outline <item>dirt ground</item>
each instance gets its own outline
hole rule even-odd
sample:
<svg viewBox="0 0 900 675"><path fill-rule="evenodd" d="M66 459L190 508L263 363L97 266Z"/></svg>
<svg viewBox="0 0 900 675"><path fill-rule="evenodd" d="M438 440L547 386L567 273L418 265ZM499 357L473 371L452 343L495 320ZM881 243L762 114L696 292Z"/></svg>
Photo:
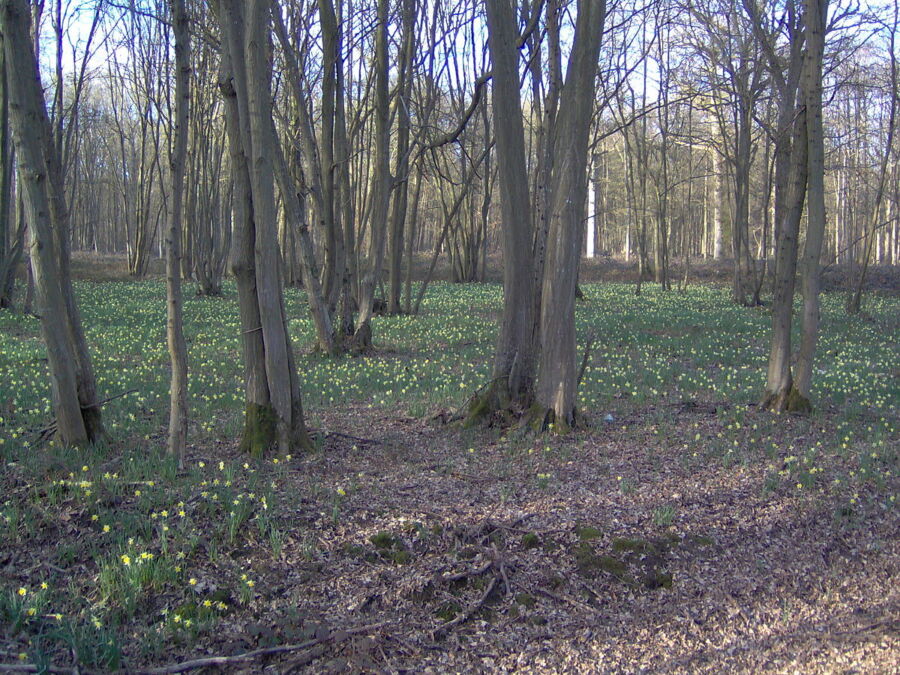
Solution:
<svg viewBox="0 0 900 675"><path fill-rule="evenodd" d="M665 436L657 434L650 418L635 415L567 441L500 441L494 433L464 432L401 417L372 417L366 410L323 416L322 426L355 427L359 437L331 436L320 454L294 463L283 486L296 495L289 518L296 526L275 563L248 552L262 589L250 612L230 616L202 646L208 654L230 655L287 643L302 647L227 664L231 672L423 672L896 673L900 656L900 594L897 590L900 520L877 493L856 486L850 498L844 488L806 491L784 482L766 491L768 460L748 446L743 463L729 464L713 453L683 450L685 438L714 438L721 426L716 415L702 408L672 410ZM338 515L315 496L323 486L345 490ZM827 486L849 470L834 456L818 467ZM785 419L785 439L816 434L806 420Z"/></svg>

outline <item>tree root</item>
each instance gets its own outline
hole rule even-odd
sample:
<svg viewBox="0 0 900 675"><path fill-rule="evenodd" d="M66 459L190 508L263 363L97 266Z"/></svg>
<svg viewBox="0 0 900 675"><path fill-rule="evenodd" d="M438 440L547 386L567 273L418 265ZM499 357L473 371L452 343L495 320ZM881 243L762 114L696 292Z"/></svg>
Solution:
<svg viewBox="0 0 900 675"><path fill-rule="evenodd" d="M781 389L777 391L771 391L767 390L757 406L762 410L767 410L775 412L786 412L798 414L809 414L812 410L811 402L798 391L795 387L791 386L790 389Z"/></svg>

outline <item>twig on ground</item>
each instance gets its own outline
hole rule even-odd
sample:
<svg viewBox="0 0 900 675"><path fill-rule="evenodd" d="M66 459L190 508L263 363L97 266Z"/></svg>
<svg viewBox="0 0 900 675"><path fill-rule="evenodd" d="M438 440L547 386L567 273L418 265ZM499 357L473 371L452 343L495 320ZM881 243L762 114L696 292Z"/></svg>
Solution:
<svg viewBox="0 0 900 675"><path fill-rule="evenodd" d="M341 642L351 635L372 631L384 627L388 622L379 623L348 629L333 631L323 638L314 638L301 643L276 646L258 649L232 656L216 656L197 659L152 669L137 671L138 675L170 675L210 666L228 665L254 659L263 656L296 651L307 649L328 642Z"/></svg>
<svg viewBox="0 0 900 675"><path fill-rule="evenodd" d="M494 560L490 560L482 566L473 570L468 570L450 575L445 575L441 577L441 580L445 582L453 582L472 577L479 576L492 568L494 564Z"/></svg>

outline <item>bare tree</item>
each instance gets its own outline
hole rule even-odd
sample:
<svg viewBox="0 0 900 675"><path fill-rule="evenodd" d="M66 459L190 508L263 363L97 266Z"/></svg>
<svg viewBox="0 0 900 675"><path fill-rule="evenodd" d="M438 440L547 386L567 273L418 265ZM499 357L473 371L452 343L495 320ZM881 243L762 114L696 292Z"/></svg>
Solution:
<svg viewBox="0 0 900 675"><path fill-rule="evenodd" d="M254 454L261 454L274 445L284 454L294 448L310 448L311 443L305 428L297 374L285 317L276 236L275 171L273 160L278 147L271 110L271 65L269 50L271 0L219 0L217 5L222 47L220 84L226 103L226 119L235 185L235 245L232 266L238 285L244 354L247 403L242 448Z"/></svg>
<svg viewBox="0 0 900 675"><path fill-rule="evenodd" d="M172 185L168 232L166 240L167 320L167 340L171 363L170 408L168 451L182 466L188 426L187 348L183 326L183 303L181 283L181 254L184 181L189 132L191 56L189 22L184 0L170 0L170 4L175 45L175 96L174 147L170 157L170 165Z"/></svg>
<svg viewBox="0 0 900 675"><path fill-rule="evenodd" d="M37 57L31 38L31 17L27 0L4 0L0 5L0 31L3 35L7 83L10 100L10 117L19 165L19 172L30 233L30 248L42 331L48 354L52 396L58 434L64 444L75 444L98 441L104 434L100 405L96 393L96 384L69 275L69 218L65 200L61 163L43 96Z"/></svg>
<svg viewBox="0 0 900 675"><path fill-rule="evenodd" d="M575 396L577 384L574 305L584 221L587 190L587 161L589 133L594 101L600 47L606 15L606 0L578 0L572 49L561 94L556 133L554 162L549 201L549 226L543 284L540 324L541 347L537 391L537 403L545 420L553 423L561 433L575 423Z"/></svg>

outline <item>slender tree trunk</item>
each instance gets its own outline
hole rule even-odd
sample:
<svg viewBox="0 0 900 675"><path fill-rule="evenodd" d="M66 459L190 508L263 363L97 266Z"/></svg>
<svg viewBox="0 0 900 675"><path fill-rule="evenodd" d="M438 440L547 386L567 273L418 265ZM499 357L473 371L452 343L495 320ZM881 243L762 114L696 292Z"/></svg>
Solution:
<svg viewBox="0 0 900 675"><path fill-rule="evenodd" d="M795 385L800 398L811 401L810 394L815 353L818 336L820 312L820 298L821 254L824 238L826 216L824 196L824 137L822 113L822 68L828 0L805 0L805 22L807 38L807 54L804 64L806 85L804 89L807 113L809 174L808 179L808 219L802 271L803 307L803 318L800 343L795 374Z"/></svg>
<svg viewBox="0 0 900 675"><path fill-rule="evenodd" d="M57 420L57 430L62 443L73 444L98 441L104 434L100 408L96 395L96 386L69 275L68 243L69 231L60 160L55 150L51 126L43 96L36 55L31 39L29 3L25 0L3 0L0 4L0 31L3 37L12 127L19 164L20 181L31 239L30 249L43 336L47 346L53 404Z"/></svg>
<svg viewBox="0 0 900 675"><path fill-rule="evenodd" d="M358 323L353 341L355 350L364 351L372 346L371 319L373 315L375 290L381 276L385 245L385 238L390 197L390 127L388 42L389 20L389 0L377 0L377 24L375 38L375 161L373 183L373 202L370 219L369 251L365 263L365 270L361 278Z"/></svg>
<svg viewBox="0 0 900 675"><path fill-rule="evenodd" d="M890 92L890 108L884 154L881 159L878 176L878 182L866 232L864 252L855 288L848 297L847 306L848 313L855 314L861 310L863 289L870 259L872 255L872 242L879 239L878 225L881 209L884 199L890 158L893 151L893 142L897 120L898 97L900 99L900 86L898 86L898 66L895 48L899 8L895 4L893 26L890 32L889 47L891 87ZM876 255L876 261L880 260L880 255Z"/></svg>
<svg viewBox="0 0 900 675"><path fill-rule="evenodd" d="M388 314L399 314L401 308L403 236L407 212L410 173L409 164L411 90L416 50L415 26L416 18L416 0L402 0L402 37L403 43L399 71L398 97L396 106L397 128L396 185L393 192L393 211L390 224L390 238L389 285L387 303Z"/></svg>
<svg viewBox="0 0 900 675"><path fill-rule="evenodd" d="M525 140L518 71L517 28L515 12L508 0L486 0L488 42L493 64L492 101L496 139L502 224L504 304L491 381L484 396L474 402L468 419L474 422L493 412L514 406L524 408L533 403L536 359L534 265L531 204L526 169Z"/></svg>
<svg viewBox="0 0 900 675"><path fill-rule="evenodd" d="M167 340L171 363L170 408L168 451L182 467L187 436L188 416L187 385L187 348L183 327L183 304L181 276L182 208L186 164L190 107L190 89L191 57L189 25L184 0L170 0L175 42L175 64L176 68L174 150L170 159L172 183L172 196L166 245L167 312Z"/></svg>
<svg viewBox="0 0 900 675"><path fill-rule="evenodd" d="M270 95L271 72L269 36L270 0L220 0L217 6L223 43L220 82L226 102L226 116L235 178L235 199L240 220L236 219L234 270L238 282L248 399L242 447L251 453L261 454L275 444L282 454L297 448L311 448L304 422L297 375L284 310L277 244L273 157L280 149L274 136Z"/></svg>
<svg viewBox="0 0 900 675"><path fill-rule="evenodd" d="M605 0L579 0L573 45L561 98L557 128L556 153L551 190L550 227L548 235L540 321L542 345L536 394L539 408L553 412L549 416L561 433L575 423L575 397L577 385L574 306L581 246L587 186L587 149L600 46L606 11Z"/></svg>

